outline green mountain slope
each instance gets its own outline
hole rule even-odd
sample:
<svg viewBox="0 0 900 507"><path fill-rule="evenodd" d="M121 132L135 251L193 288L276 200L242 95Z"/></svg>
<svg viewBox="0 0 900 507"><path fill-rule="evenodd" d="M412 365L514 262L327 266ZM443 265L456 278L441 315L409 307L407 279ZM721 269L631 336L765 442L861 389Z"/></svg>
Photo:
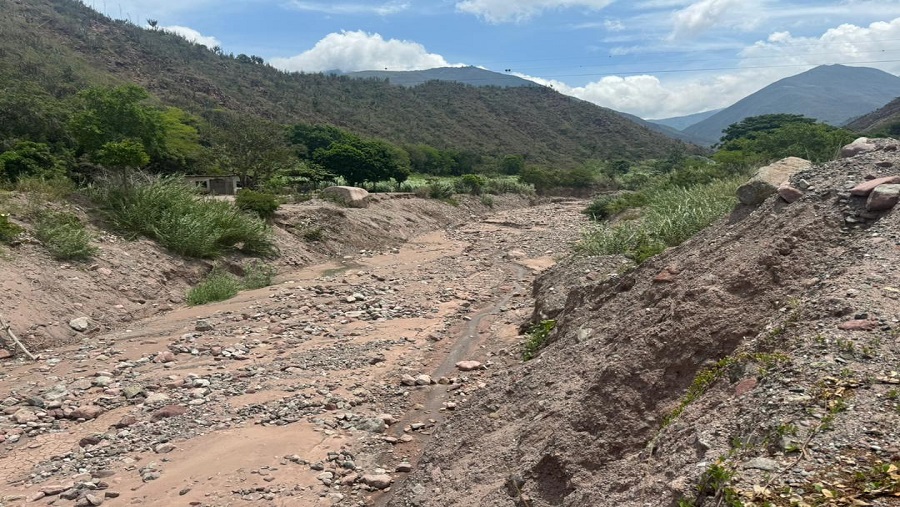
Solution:
<svg viewBox="0 0 900 507"><path fill-rule="evenodd" d="M537 83L512 75L503 74L469 66L470 67L447 67L413 71L383 71L373 70L348 73L346 75L354 78L387 79L392 84L410 87L420 85L430 81L448 81L480 87L487 86L512 87L540 87Z"/></svg>
<svg viewBox="0 0 900 507"><path fill-rule="evenodd" d="M681 144L620 117L617 113L542 87L475 87L457 83L431 82L412 88L393 86L383 80L312 74L289 74L265 65L256 57L223 55L190 43L173 34L143 29L126 22L110 20L74 0L0 0L0 89L35 96L66 97L89 85L133 82L145 87L162 101L201 116L219 107L281 123L330 123L365 136L381 138L396 143L425 143L441 149L467 150L489 155L522 154L530 161L570 167L590 158L650 158L667 154Z"/></svg>
<svg viewBox="0 0 900 507"><path fill-rule="evenodd" d="M869 134L888 134L895 135L900 134L900 96L886 105L878 109L853 120L846 124L847 129Z"/></svg>
<svg viewBox="0 0 900 507"><path fill-rule="evenodd" d="M851 119L867 113L884 105L900 94L900 77L872 68L827 65L784 79L770 85L706 119L686 128L683 132L706 140L711 144L717 142L723 129L745 118L764 114L779 113L801 114L835 126L841 125Z"/></svg>

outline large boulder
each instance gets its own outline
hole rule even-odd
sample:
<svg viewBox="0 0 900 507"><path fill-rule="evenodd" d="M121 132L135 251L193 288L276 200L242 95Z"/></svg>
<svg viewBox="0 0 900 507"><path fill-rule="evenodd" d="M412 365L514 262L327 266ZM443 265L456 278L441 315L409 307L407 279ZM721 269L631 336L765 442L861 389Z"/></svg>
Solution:
<svg viewBox="0 0 900 507"><path fill-rule="evenodd" d="M896 206L900 197L900 184L883 184L876 187L869 195L866 205L867 210L872 211L882 211L889 210Z"/></svg>
<svg viewBox="0 0 900 507"><path fill-rule="evenodd" d="M364 189L356 187L344 186L332 186L321 191L321 196L338 202L349 207L360 208L364 208L368 206L369 200L369 193Z"/></svg>
<svg viewBox="0 0 900 507"><path fill-rule="evenodd" d="M773 163L758 170L757 174L746 183L740 186L737 191L737 197L743 204L756 206L778 191L779 186L788 181L794 174L812 167L812 162L796 157L789 157Z"/></svg>
<svg viewBox="0 0 900 507"><path fill-rule="evenodd" d="M841 151L841 158L848 158L863 153L869 152L877 150L877 146L874 141L866 137L860 137L849 144L844 146Z"/></svg>

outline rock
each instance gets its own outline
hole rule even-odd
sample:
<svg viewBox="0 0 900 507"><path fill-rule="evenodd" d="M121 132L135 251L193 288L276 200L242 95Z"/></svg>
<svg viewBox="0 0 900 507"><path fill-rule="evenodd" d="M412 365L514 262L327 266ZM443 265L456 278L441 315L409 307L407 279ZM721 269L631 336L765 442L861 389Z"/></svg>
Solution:
<svg viewBox="0 0 900 507"><path fill-rule="evenodd" d="M778 467L778 463L774 460L762 457L758 457L747 461L749 462L744 463L744 468L748 468L761 470L766 471L775 471Z"/></svg>
<svg viewBox="0 0 900 507"><path fill-rule="evenodd" d="M859 184L850 190L850 194L855 196L866 197L876 188L881 185L891 185L900 183L900 176L888 176L886 177L876 178Z"/></svg>
<svg viewBox="0 0 900 507"><path fill-rule="evenodd" d="M69 325L72 329L78 332L84 332L88 330L90 326L90 320L86 317L80 317L70 320Z"/></svg>
<svg viewBox="0 0 900 507"><path fill-rule="evenodd" d="M385 413L386 414L382 414L378 415L378 419L382 420L385 424L389 426L394 424L398 421L397 420L393 415Z"/></svg>
<svg viewBox="0 0 900 507"><path fill-rule="evenodd" d="M171 452L175 450L176 446L171 443L162 443L154 446L154 451L158 454L163 454Z"/></svg>
<svg viewBox="0 0 900 507"><path fill-rule="evenodd" d="M136 417L131 415L127 415L121 418L120 421L113 425L114 427L119 429L128 427L133 425L137 423L138 421Z"/></svg>
<svg viewBox="0 0 900 507"><path fill-rule="evenodd" d="M70 482L65 484L58 484L42 486L40 490L44 495L49 496L53 496L58 495L63 492L73 488L75 483Z"/></svg>
<svg viewBox="0 0 900 507"><path fill-rule="evenodd" d="M177 405L167 405L154 412L151 416L151 420L154 422L160 421L160 420L179 416L187 413L187 408Z"/></svg>
<svg viewBox="0 0 900 507"><path fill-rule="evenodd" d="M761 168L757 172L757 174L746 183L740 186L737 191L738 198L743 204L756 206L760 204L767 198L777 192L779 186L786 182L796 173L810 168L813 164L807 160L795 157L788 157Z"/></svg>
<svg viewBox="0 0 900 507"><path fill-rule="evenodd" d="M109 386L113 380L110 376L102 375L96 377L92 379L92 385L98 387L104 388Z"/></svg>
<svg viewBox="0 0 900 507"><path fill-rule="evenodd" d="M471 360L467 360L465 361L461 361L456 363L455 365L457 369L464 372L477 370L482 368L482 364L480 362Z"/></svg>
<svg viewBox="0 0 900 507"><path fill-rule="evenodd" d="M674 283L680 273L680 269L677 268L677 266L670 265L668 266L654 277L653 283Z"/></svg>
<svg viewBox="0 0 900 507"><path fill-rule="evenodd" d="M900 197L900 184L883 184L874 188L867 199L866 208L869 211L883 211L891 209L896 206Z"/></svg>
<svg viewBox="0 0 900 507"><path fill-rule="evenodd" d="M430 385L432 383L432 379L431 376L425 374L421 374L415 377L415 385L420 386Z"/></svg>
<svg viewBox="0 0 900 507"><path fill-rule="evenodd" d="M80 419L91 420L96 418L100 415L105 412L105 409L99 406L93 405L86 405L73 410L69 417L72 419Z"/></svg>
<svg viewBox="0 0 900 507"><path fill-rule="evenodd" d="M175 355L170 351L162 351L157 354L153 360L153 362L158 363L164 364L165 363L174 362L176 359Z"/></svg>
<svg viewBox="0 0 900 507"><path fill-rule="evenodd" d="M408 386L412 386L416 385L416 379L410 375L409 374L405 374L401 376L401 385Z"/></svg>
<svg viewBox="0 0 900 507"><path fill-rule="evenodd" d="M211 331L213 330L213 326L205 319L198 319L195 324L195 330L200 332Z"/></svg>
<svg viewBox="0 0 900 507"><path fill-rule="evenodd" d="M167 394L163 393L151 393L145 398L144 403L147 404L153 404L165 402L170 400L170 398Z"/></svg>
<svg viewBox="0 0 900 507"><path fill-rule="evenodd" d="M361 481L365 484L375 489L381 490L390 487L393 479L390 475L384 474L367 474L362 477Z"/></svg>
<svg viewBox="0 0 900 507"><path fill-rule="evenodd" d="M79 440L79 447L86 447L99 444L103 439L98 435L90 435L92 436L85 437Z"/></svg>
<svg viewBox="0 0 900 507"><path fill-rule="evenodd" d="M12 415L12 419L18 424L25 424L37 422L39 421L39 418L33 411L26 408L21 408Z"/></svg>
<svg viewBox="0 0 900 507"><path fill-rule="evenodd" d="M12 353L9 350L5 349L0 349L0 360L7 359L12 357Z"/></svg>
<svg viewBox="0 0 900 507"><path fill-rule="evenodd" d="M338 202L346 206L356 208L367 208L370 197L368 192L364 189L347 186L332 186L321 191L321 196Z"/></svg>
<svg viewBox="0 0 900 507"><path fill-rule="evenodd" d="M521 250L515 249L516 250L511 250L506 253L506 257L510 259L522 259L527 258L527 253Z"/></svg>
<svg viewBox="0 0 900 507"><path fill-rule="evenodd" d="M798 200L804 195L802 191L796 188L785 182L780 185L777 190L778 195L785 201L790 204Z"/></svg>
<svg viewBox="0 0 900 507"><path fill-rule="evenodd" d="M859 331L870 331L878 328L878 322L871 320L857 319L840 323L837 327L842 330Z"/></svg>
<svg viewBox="0 0 900 507"><path fill-rule="evenodd" d="M88 505L93 506L97 506L101 505L104 501L102 497L89 493L84 496L84 498L88 503Z"/></svg>
<svg viewBox="0 0 900 507"><path fill-rule="evenodd" d="M123 388L122 391L124 397L129 400L146 394L145 388L139 384L132 384Z"/></svg>
<svg viewBox="0 0 900 507"><path fill-rule="evenodd" d="M402 462L397 465L397 466L395 470L397 472L403 473L407 473L412 471L412 466L410 463L406 462Z"/></svg>
<svg viewBox="0 0 900 507"><path fill-rule="evenodd" d="M844 146L841 150L841 158L847 158L855 156L859 154L873 151L877 149L877 145L868 138L864 137L860 137L851 143Z"/></svg>

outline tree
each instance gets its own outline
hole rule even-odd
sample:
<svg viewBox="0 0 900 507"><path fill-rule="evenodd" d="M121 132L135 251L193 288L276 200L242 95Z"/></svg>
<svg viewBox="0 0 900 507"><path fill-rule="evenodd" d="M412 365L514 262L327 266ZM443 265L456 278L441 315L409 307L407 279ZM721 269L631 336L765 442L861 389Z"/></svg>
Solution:
<svg viewBox="0 0 900 507"><path fill-rule="evenodd" d="M146 152L142 144L135 140L124 140L105 143L98 151L95 157L98 163L106 167L116 169L123 184L127 184L129 172L133 169L139 169L150 163L150 157Z"/></svg>
<svg viewBox="0 0 900 507"><path fill-rule="evenodd" d="M721 144L720 149L713 157L718 163L738 165L758 164L790 156L802 157L817 163L831 160L838 154L840 147L852 141L856 136L851 132L822 123L810 123L804 119L800 121L790 121L774 129L748 131L744 137L734 138Z"/></svg>
<svg viewBox="0 0 900 507"><path fill-rule="evenodd" d="M512 175L521 174L525 168L525 161L523 156L519 155L506 155L500 162L500 170L503 174Z"/></svg>
<svg viewBox="0 0 900 507"><path fill-rule="evenodd" d="M295 165L297 161L285 138L284 127L274 123L224 110L215 110L208 114L210 123L213 128L211 136L218 154L219 163L221 170L240 176L243 186L248 187L262 184L278 172L283 171Z"/></svg>
<svg viewBox="0 0 900 507"><path fill-rule="evenodd" d="M0 179L14 183L23 177L34 176L49 179L65 176L65 168L62 160L54 156L49 145L30 141L19 141L9 150L0 154Z"/></svg>
<svg viewBox="0 0 900 507"><path fill-rule="evenodd" d="M314 161L331 173L343 177L350 186L356 186L371 179L371 168L368 157L360 150L348 144L340 143L333 143L328 149L320 148L314 154Z"/></svg>
<svg viewBox="0 0 900 507"><path fill-rule="evenodd" d="M717 146L721 147L730 141L742 138L748 138L752 139L764 132L771 131L792 123L809 124L815 124L816 120L796 114L765 114L746 118L727 127L724 131Z"/></svg>

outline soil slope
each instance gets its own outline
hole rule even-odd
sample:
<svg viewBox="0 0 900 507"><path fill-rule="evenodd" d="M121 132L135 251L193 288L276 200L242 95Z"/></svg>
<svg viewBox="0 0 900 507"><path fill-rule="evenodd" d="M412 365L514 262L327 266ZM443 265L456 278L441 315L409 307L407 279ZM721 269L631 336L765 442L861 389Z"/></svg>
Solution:
<svg viewBox="0 0 900 507"><path fill-rule="evenodd" d="M867 213L862 198L849 196L848 189L870 177L898 174L898 143L891 140L883 150L820 166L797 176L794 183L807 192L790 206L775 195L756 209L738 209L727 219L625 275L600 280L571 290L548 347L535 360L495 375L491 388L437 430L418 471L406 481L390 506L588 506L737 505L852 505L899 505L900 477L887 469L900 459L900 412L897 368L900 349L900 282L895 271L900 255L900 213Z"/></svg>

